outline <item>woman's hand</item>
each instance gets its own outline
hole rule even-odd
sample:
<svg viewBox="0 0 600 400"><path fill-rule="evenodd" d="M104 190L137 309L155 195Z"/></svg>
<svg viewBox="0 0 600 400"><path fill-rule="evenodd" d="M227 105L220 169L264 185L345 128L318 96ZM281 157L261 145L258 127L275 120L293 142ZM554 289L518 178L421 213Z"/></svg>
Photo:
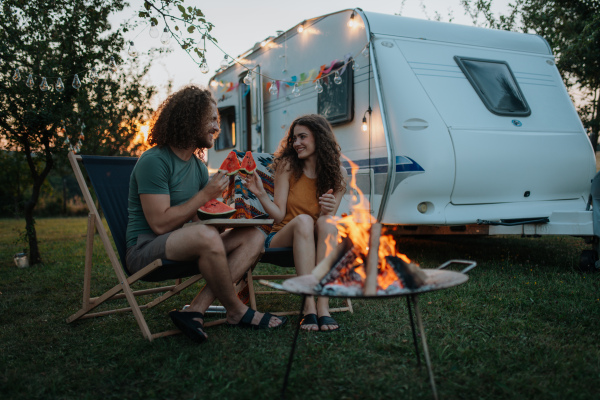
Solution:
<svg viewBox="0 0 600 400"><path fill-rule="evenodd" d="M261 178L257 175L259 174L255 172L243 180L244 185L255 195L260 198L264 194L266 194Z"/></svg>
<svg viewBox="0 0 600 400"><path fill-rule="evenodd" d="M229 183L229 178L225 172L219 171L213 175L206 185L201 191L209 197L209 199L220 197L223 192L227 187Z"/></svg>
<svg viewBox="0 0 600 400"><path fill-rule="evenodd" d="M326 193L319 197L319 203L321 210L321 215L331 215L335 212L336 206L336 199L333 193L333 189L329 189Z"/></svg>

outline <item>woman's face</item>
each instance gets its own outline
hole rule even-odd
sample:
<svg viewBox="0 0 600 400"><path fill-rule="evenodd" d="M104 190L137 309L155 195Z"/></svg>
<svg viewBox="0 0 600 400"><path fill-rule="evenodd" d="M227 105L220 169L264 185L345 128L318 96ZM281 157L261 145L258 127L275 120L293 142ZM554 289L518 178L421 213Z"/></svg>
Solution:
<svg viewBox="0 0 600 400"><path fill-rule="evenodd" d="M297 154L299 159L306 159L311 156L315 154L315 141L313 133L306 127L301 125L295 125L293 132L293 147Z"/></svg>

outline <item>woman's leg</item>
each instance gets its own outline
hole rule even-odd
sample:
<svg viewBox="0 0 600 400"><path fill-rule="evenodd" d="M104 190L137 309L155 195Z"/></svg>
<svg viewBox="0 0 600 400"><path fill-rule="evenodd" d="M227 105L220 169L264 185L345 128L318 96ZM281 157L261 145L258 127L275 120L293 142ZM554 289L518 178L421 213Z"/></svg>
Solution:
<svg viewBox="0 0 600 400"><path fill-rule="evenodd" d="M312 272L315 266L315 242L314 223L312 217L308 215L302 214L294 218L279 231L273 238L270 245L271 248L278 247L287 247L292 246L294 249L294 260L296 271L298 275L306 275ZM307 296L304 309L303 311L304 315L311 314L317 314L316 304L313 296ZM304 324L301 329L310 330L318 330L318 325L314 324Z"/></svg>
<svg viewBox="0 0 600 400"><path fill-rule="evenodd" d="M325 256L328 249L333 249L337 244L337 239L338 233L336 225L332 218L328 216L322 216L317 220L315 229L316 247L316 264L318 264ZM320 296L316 304L318 317L330 316L329 307L329 297ZM340 325L334 324L329 325L322 325L320 330L331 330L338 329Z"/></svg>

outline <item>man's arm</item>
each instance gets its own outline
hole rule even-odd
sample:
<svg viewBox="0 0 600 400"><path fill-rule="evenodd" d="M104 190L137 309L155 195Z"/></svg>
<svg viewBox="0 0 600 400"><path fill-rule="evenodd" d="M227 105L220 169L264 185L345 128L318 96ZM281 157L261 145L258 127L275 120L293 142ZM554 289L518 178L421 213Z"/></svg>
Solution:
<svg viewBox="0 0 600 400"><path fill-rule="evenodd" d="M140 200L145 217L150 227L155 234L159 235L167 233L179 228L185 223L191 220L196 214L197 209L204 205L208 201L221 195L223 191L227 186L230 178L224 173L219 171L212 177L204 188L186 202L176 206L170 207L170 195L166 194L140 194Z"/></svg>

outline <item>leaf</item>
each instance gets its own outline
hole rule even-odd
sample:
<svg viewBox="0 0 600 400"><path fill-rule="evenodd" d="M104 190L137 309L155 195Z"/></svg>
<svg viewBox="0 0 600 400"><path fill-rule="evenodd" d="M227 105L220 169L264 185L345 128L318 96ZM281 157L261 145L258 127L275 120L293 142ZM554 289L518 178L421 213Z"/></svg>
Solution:
<svg viewBox="0 0 600 400"><path fill-rule="evenodd" d="M187 30L190 34L194 32L195 28L195 26L191 25L193 26L189 26Z"/></svg>
<svg viewBox="0 0 600 400"><path fill-rule="evenodd" d="M179 31L179 28L176 24L175 29L177 31Z"/></svg>
<svg viewBox="0 0 600 400"><path fill-rule="evenodd" d="M185 10L184 6L183 6L180 4L178 4L178 8L182 14L185 14Z"/></svg>
<svg viewBox="0 0 600 400"><path fill-rule="evenodd" d="M152 22L156 25L158 25L158 21L157 18L153 17L149 20Z"/></svg>
<svg viewBox="0 0 600 400"><path fill-rule="evenodd" d="M205 16L204 15L200 9L196 9L196 15L201 17Z"/></svg>
<svg viewBox="0 0 600 400"><path fill-rule="evenodd" d="M147 9L145 10L150 10L151 6L149 2L147 0L144 4L144 7Z"/></svg>

